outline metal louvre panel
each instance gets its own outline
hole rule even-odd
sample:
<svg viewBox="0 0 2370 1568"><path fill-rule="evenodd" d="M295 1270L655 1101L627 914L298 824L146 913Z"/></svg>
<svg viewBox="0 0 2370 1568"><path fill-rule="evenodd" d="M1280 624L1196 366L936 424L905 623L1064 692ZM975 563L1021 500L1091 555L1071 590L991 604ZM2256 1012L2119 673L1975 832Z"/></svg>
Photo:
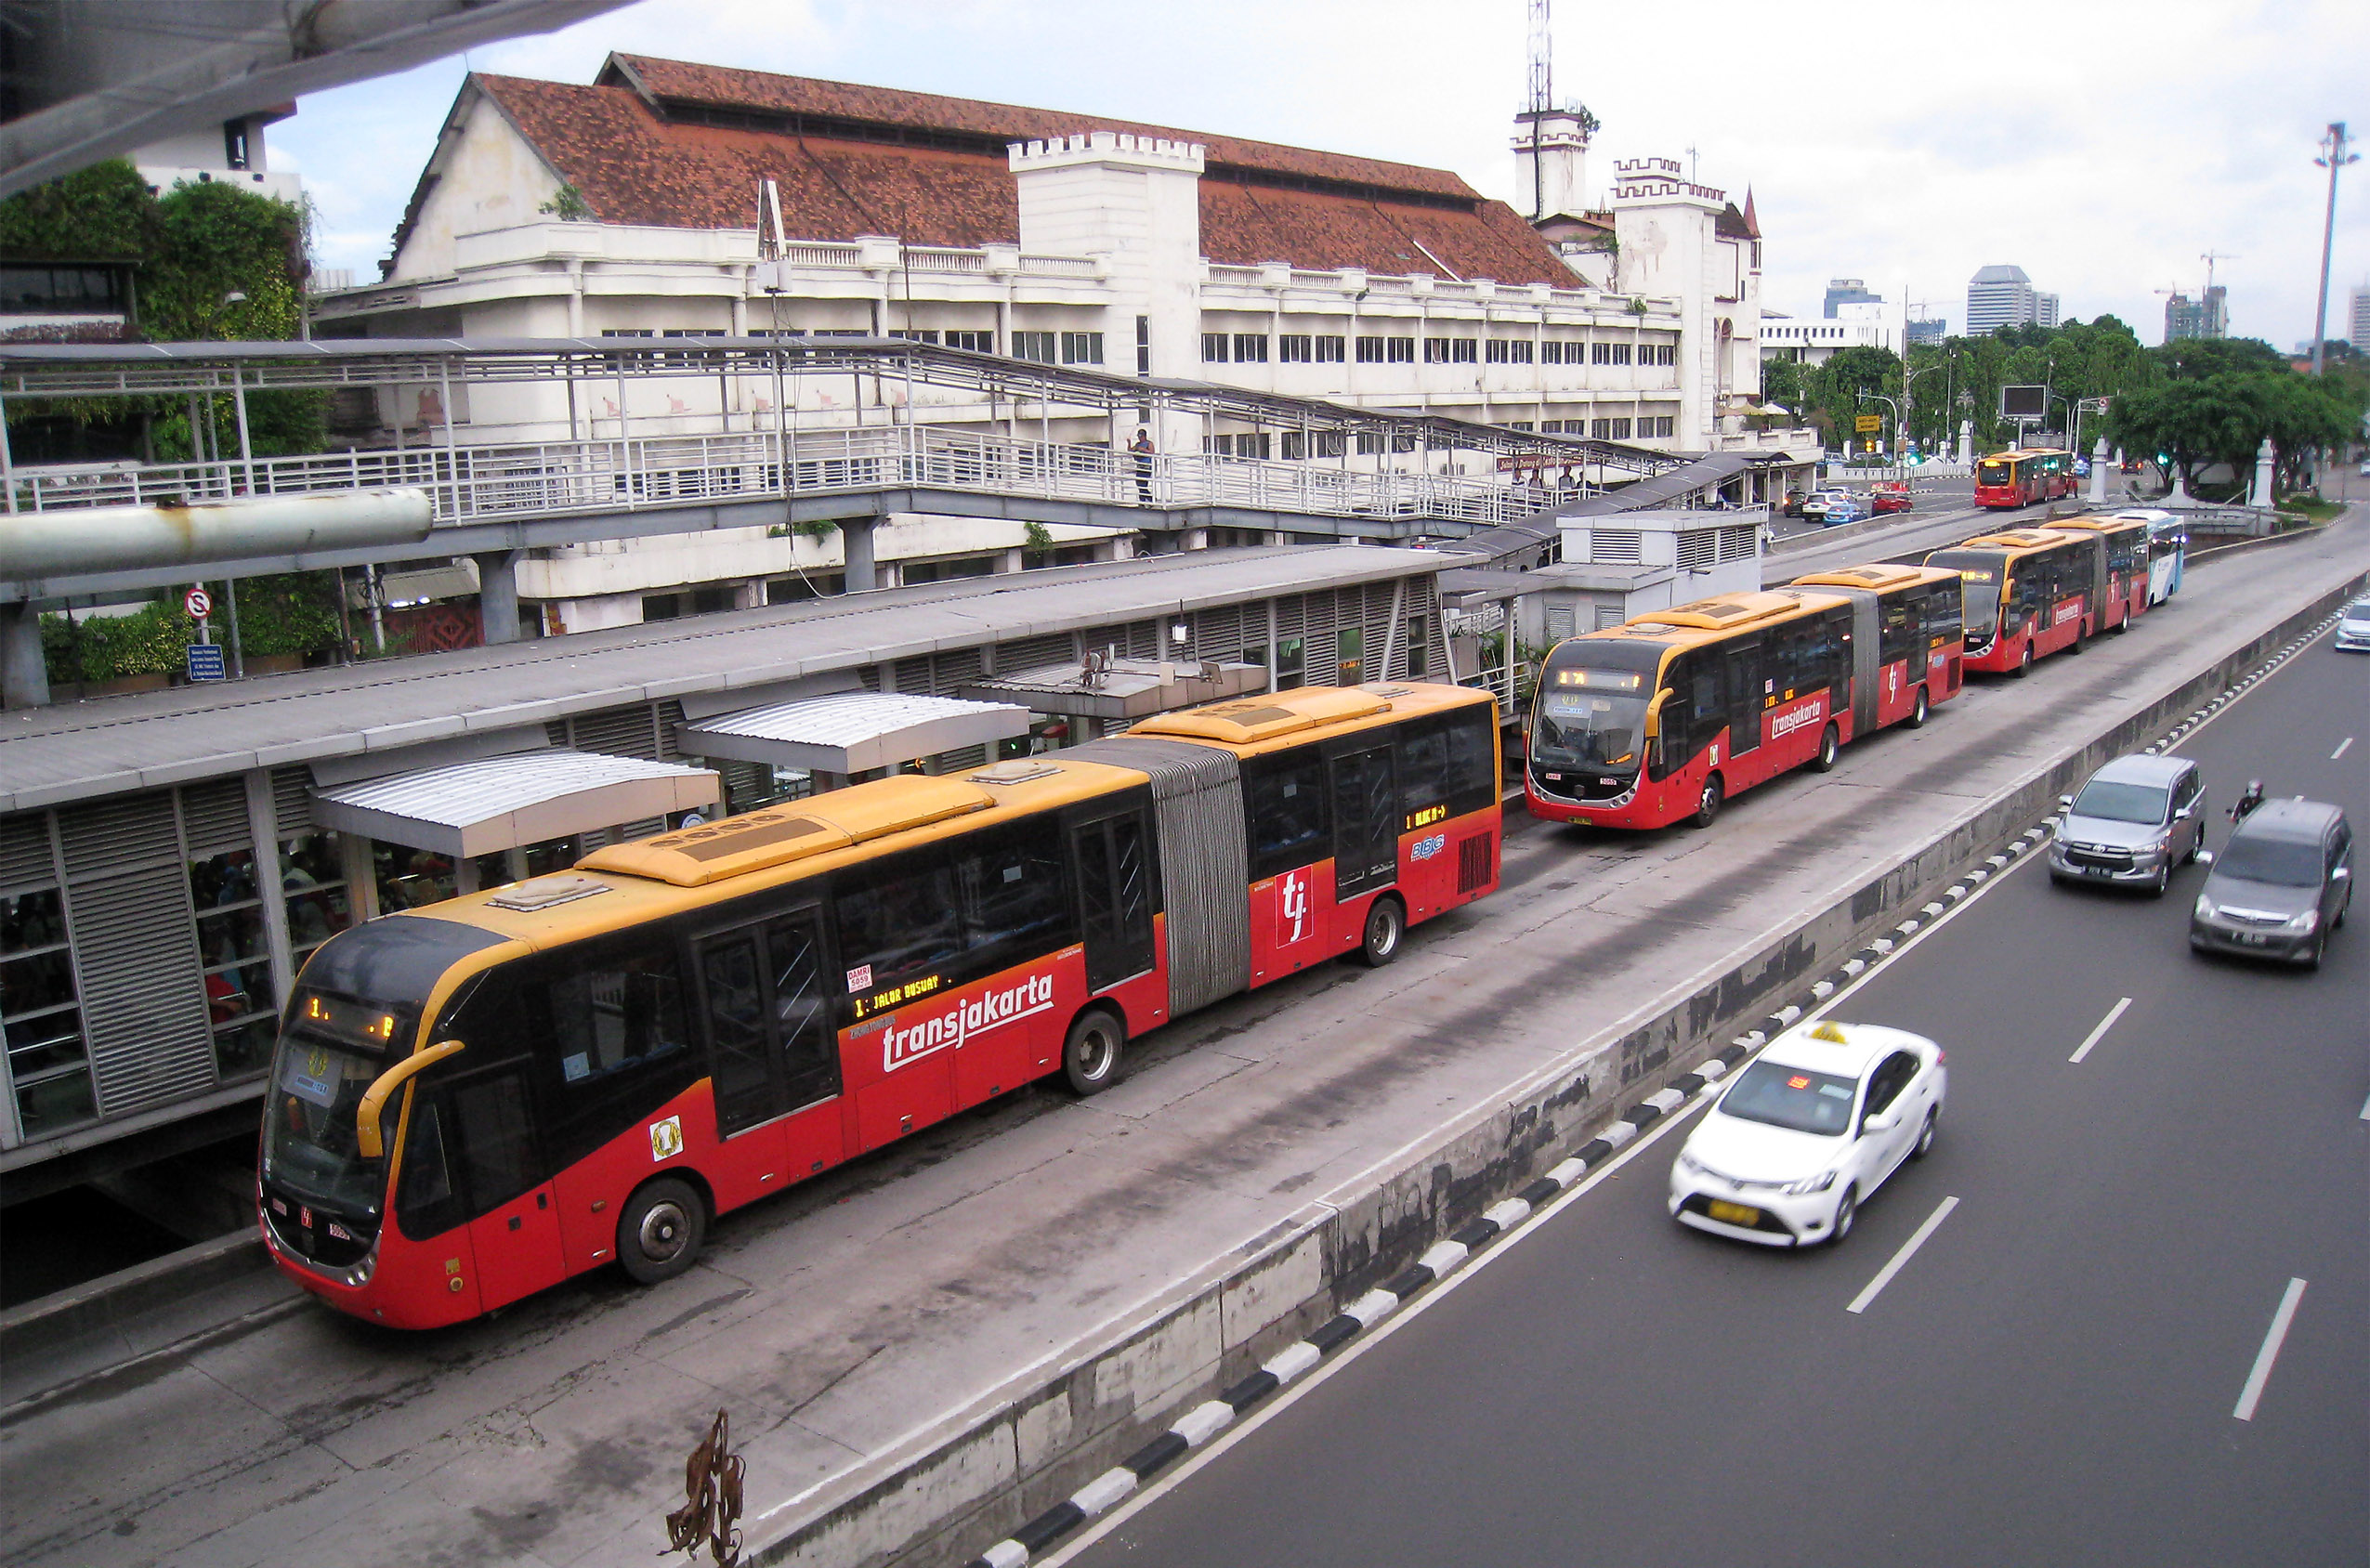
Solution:
<svg viewBox="0 0 2370 1568"><path fill-rule="evenodd" d="M942 776L953 775L984 767L989 761L987 745L981 744L956 749L939 754L936 760L936 772Z"/></svg>
<svg viewBox="0 0 2370 1568"><path fill-rule="evenodd" d="M1215 748L1148 738L1120 738L1063 750L1054 755L1130 768L1150 776L1164 893L1171 1019L1247 988L1250 975L1249 883L1244 807L1239 764L1231 752Z"/></svg>
<svg viewBox="0 0 2370 1568"><path fill-rule="evenodd" d="M983 663L980 649L971 648L948 652L935 656L932 660L931 695L959 699L962 686L977 684L983 677Z"/></svg>
<svg viewBox="0 0 2370 1568"><path fill-rule="evenodd" d="M684 755L676 741L677 733L687 720L680 699L669 699L661 701L657 706L657 761L680 762Z"/></svg>
<svg viewBox="0 0 2370 1568"><path fill-rule="evenodd" d="M277 831L283 835L299 835L312 832L313 827L310 813L309 795L312 780L309 767L298 765L273 769L271 776L271 785L274 820Z"/></svg>
<svg viewBox="0 0 2370 1568"><path fill-rule="evenodd" d="M1279 640L1293 636L1303 635L1305 622L1305 596L1295 595L1280 597L1275 601L1275 634Z"/></svg>
<svg viewBox="0 0 2370 1568"><path fill-rule="evenodd" d="M1157 660L1164 657L1162 623L1155 621L1133 621L1126 626L1122 651L1124 656L1136 659Z"/></svg>
<svg viewBox="0 0 2370 1568"><path fill-rule="evenodd" d="M578 716L571 721L572 749L651 761L659 760L655 723L650 704L643 703Z"/></svg>
<svg viewBox="0 0 2370 1568"><path fill-rule="evenodd" d="M77 884L70 889L69 903L83 1013L102 1117L113 1117L200 1092L216 1083L206 1002L186 879L179 865L168 865Z"/></svg>
<svg viewBox="0 0 2370 1568"><path fill-rule="evenodd" d="M46 812L31 812L0 817L0 889L54 883L57 880L55 862L51 851Z"/></svg>
<svg viewBox="0 0 2370 1568"><path fill-rule="evenodd" d="M570 745L569 722L563 718L546 721L545 726L548 742L554 749L567 749Z"/></svg>
<svg viewBox="0 0 2370 1568"><path fill-rule="evenodd" d="M998 645L995 650L995 667L999 673L1006 674L1074 661L1077 656L1073 636L1068 634L1058 634L1015 640Z"/></svg>
<svg viewBox="0 0 2370 1568"><path fill-rule="evenodd" d="M889 689L900 694L922 695L936 695L932 688L931 660L928 656L896 660L890 668L891 679Z"/></svg>
<svg viewBox="0 0 2370 1568"><path fill-rule="evenodd" d="M185 846L192 859L252 847L252 832L247 817L244 778L237 777L181 788L180 804Z"/></svg>
<svg viewBox="0 0 2370 1568"><path fill-rule="evenodd" d="M80 882L157 864L172 865L177 872L180 856L172 794L167 791L108 800L65 809L59 814L59 832L69 881Z"/></svg>
<svg viewBox="0 0 2370 1568"><path fill-rule="evenodd" d="M1238 658L1241 650L1250 643L1243 634L1241 606L1224 606L1203 611L1194 617L1194 656L1200 660L1231 660Z"/></svg>

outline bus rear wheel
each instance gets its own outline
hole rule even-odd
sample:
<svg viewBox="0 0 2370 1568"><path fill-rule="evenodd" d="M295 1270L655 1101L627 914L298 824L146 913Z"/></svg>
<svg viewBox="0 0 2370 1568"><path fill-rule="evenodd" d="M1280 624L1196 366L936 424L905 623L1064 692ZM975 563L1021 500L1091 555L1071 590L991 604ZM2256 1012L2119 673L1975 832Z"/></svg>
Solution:
<svg viewBox="0 0 2370 1568"><path fill-rule="evenodd" d="M1927 722L1930 715L1928 688L1921 684L1916 690L1913 711L1905 721L1906 726L1913 729L1922 727Z"/></svg>
<svg viewBox="0 0 2370 1568"><path fill-rule="evenodd" d="M639 1284L651 1285L677 1276L692 1267L705 1240L706 1210L701 1196L689 1184L676 1178L663 1177L643 1185L625 1205L618 1222L617 1258L627 1274Z"/></svg>
<svg viewBox="0 0 2370 1568"><path fill-rule="evenodd" d="M1699 828L1709 828L1719 816L1722 802L1724 791L1719 776L1715 774L1707 777L1699 796L1697 807L1689 819L1693 826Z"/></svg>
<svg viewBox="0 0 2370 1568"><path fill-rule="evenodd" d="M1064 1046L1062 1073L1068 1089L1080 1098L1095 1095L1120 1079L1126 1031L1117 1016L1098 1006L1080 1013L1071 1026Z"/></svg>
<svg viewBox="0 0 2370 1568"><path fill-rule="evenodd" d="M2018 664L2014 673L2019 678L2028 676L2033 661L2033 647L2029 639L2023 646Z"/></svg>
<svg viewBox="0 0 2370 1568"><path fill-rule="evenodd" d="M1396 896L1383 895L1376 898L1369 907L1365 921L1361 945L1357 952L1358 960L1368 968L1380 968L1393 961L1399 953L1406 926L1405 911Z"/></svg>
<svg viewBox="0 0 2370 1568"><path fill-rule="evenodd" d="M1829 772L1836 766L1840 752L1840 737L1838 727L1830 723L1824 729L1817 752L1810 764L1812 771L1822 773Z"/></svg>

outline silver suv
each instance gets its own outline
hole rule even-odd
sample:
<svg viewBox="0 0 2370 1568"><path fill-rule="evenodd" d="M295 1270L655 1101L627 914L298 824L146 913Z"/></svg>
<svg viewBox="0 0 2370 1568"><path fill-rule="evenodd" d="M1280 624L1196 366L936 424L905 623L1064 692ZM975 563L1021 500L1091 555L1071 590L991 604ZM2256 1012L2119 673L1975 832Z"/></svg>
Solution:
<svg viewBox="0 0 2370 1568"><path fill-rule="evenodd" d="M2204 840L2206 797L2201 771L2190 758L2141 755L2120 757L2100 768L2077 794L2060 798L2065 810L2047 854L2051 881L2062 884L2076 882L2141 887L2156 897L2164 894L2174 868L2195 858Z"/></svg>
<svg viewBox="0 0 2370 1568"><path fill-rule="evenodd" d="M2266 802L2240 823L2212 866L2193 910L2189 938L2194 949L2287 960L2313 969L2320 965L2330 931L2344 923L2350 899L2352 835L2343 810L2334 804L2298 799Z"/></svg>

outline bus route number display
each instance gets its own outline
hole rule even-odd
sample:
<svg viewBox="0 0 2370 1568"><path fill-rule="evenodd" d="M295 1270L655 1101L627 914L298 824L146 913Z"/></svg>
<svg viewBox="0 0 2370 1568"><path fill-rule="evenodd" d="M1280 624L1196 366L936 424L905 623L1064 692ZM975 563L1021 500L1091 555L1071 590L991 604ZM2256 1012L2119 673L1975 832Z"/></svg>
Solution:
<svg viewBox="0 0 2370 1568"><path fill-rule="evenodd" d="M1634 692L1643 689L1644 675L1636 672L1612 672L1584 669L1567 669L1556 672L1556 685L1561 687L1585 687L1599 690Z"/></svg>

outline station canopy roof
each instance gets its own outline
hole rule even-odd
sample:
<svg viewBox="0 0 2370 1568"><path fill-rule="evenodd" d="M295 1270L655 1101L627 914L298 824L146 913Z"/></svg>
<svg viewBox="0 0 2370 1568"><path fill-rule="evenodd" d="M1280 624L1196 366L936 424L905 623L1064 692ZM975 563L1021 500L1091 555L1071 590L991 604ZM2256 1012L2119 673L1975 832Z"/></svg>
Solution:
<svg viewBox="0 0 2370 1568"><path fill-rule="evenodd" d="M678 726L678 744L686 752L710 757L751 761L845 776L889 767L946 751L1027 735L1030 723L1029 710L1005 701L980 701L912 694L851 691L811 697L716 715Z"/></svg>
<svg viewBox="0 0 2370 1568"><path fill-rule="evenodd" d="M985 677L962 687L966 697L1019 703L1037 712L1113 720L1133 720L1177 709L1239 696L1266 687L1268 673L1263 666L1239 662L1167 662L1122 658L1090 666L1074 661Z"/></svg>
<svg viewBox="0 0 2370 1568"><path fill-rule="evenodd" d="M550 750L430 767L313 791L310 810L316 826L453 856L474 856L712 804L720 800L720 777L712 770L601 753Z"/></svg>

